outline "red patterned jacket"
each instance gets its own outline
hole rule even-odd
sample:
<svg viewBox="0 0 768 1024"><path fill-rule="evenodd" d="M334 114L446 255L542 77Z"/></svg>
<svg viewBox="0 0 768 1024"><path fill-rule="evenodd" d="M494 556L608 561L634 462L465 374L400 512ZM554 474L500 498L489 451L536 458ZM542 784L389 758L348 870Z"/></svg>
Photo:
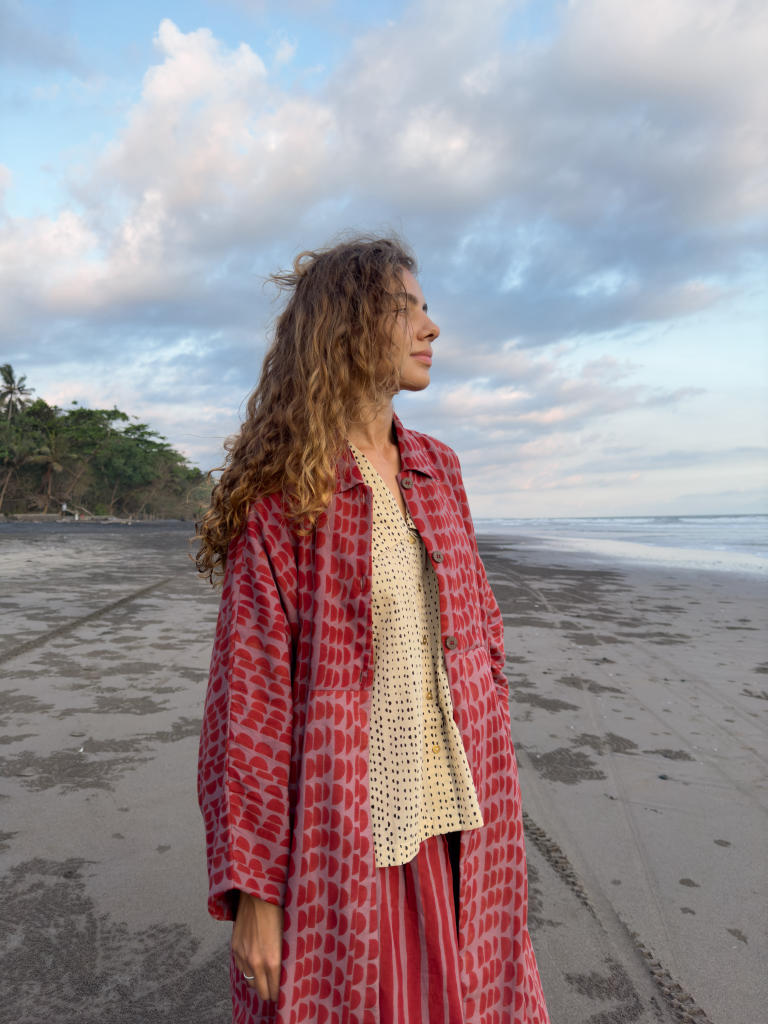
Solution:
<svg viewBox="0 0 768 1024"><path fill-rule="evenodd" d="M335 496L312 534L298 537L284 519L278 494L259 500L251 510L245 531L230 547L213 652L200 746L199 797L206 827L211 914L231 919L230 890L242 890L285 907L283 958L279 1003L262 1003L236 970L232 970L234 1024L378 1024L378 946L376 873L369 811L367 757L373 658L370 633L371 494L350 454L340 461ZM443 647L457 723L465 746L485 824L461 835L459 946L466 1024L549 1024L527 925L527 882L517 770L511 739L501 616L480 562L457 456L438 440L405 429L394 419L402 464L399 485L438 576Z"/></svg>

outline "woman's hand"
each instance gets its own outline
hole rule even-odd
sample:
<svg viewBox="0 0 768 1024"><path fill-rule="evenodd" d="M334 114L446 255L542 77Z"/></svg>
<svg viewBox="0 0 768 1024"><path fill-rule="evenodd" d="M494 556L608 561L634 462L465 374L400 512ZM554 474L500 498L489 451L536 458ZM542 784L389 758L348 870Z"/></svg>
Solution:
<svg viewBox="0 0 768 1024"><path fill-rule="evenodd" d="M243 973L250 988L255 989L261 999L276 1001L278 997L282 950L283 910L278 906L241 892L232 936L231 947L237 968Z"/></svg>

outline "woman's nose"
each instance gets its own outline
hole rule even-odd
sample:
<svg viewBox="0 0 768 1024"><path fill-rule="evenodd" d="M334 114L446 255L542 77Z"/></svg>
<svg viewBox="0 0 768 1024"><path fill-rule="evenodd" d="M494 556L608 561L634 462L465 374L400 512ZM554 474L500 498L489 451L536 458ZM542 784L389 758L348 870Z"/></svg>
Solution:
<svg viewBox="0 0 768 1024"><path fill-rule="evenodd" d="M429 339L434 340L440 335L440 330L437 324L430 318L426 316L426 322L423 333L424 337L431 338Z"/></svg>

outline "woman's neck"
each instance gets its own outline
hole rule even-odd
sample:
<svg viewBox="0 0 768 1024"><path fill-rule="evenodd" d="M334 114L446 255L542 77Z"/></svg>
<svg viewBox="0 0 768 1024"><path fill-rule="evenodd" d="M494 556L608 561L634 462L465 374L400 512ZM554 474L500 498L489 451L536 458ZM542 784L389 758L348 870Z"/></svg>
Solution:
<svg viewBox="0 0 768 1024"><path fill-rule="evenodd" d="M357 419L350 423L348 431L348 439L357 448L365 452L379 452L383 454L390 452L392 448L396 446L393 429L393 409L391 399L375 409L363 409Z"/></svg>

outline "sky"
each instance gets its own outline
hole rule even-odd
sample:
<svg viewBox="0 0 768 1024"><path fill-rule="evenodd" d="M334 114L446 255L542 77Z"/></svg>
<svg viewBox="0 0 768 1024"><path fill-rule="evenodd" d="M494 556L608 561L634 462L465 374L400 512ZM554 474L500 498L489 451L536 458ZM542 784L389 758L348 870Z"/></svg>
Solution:
<svg viewBox="0 0 768 1024"><path fill-rule="evenodd" d="M127 5L91 0L0 0L0 356L50 404L122 409L153 427L205 471L221 464L223 439L236 431L259 370L278 300L266 277L306 249L321 247L350 232L398 233L413 246L430 312L441 327L429 390L394 400L405 425L439 436L460 455L475 517L736 514L768 511L768 247L768 6L761 0L412 0L133 0Z"/></svg>

